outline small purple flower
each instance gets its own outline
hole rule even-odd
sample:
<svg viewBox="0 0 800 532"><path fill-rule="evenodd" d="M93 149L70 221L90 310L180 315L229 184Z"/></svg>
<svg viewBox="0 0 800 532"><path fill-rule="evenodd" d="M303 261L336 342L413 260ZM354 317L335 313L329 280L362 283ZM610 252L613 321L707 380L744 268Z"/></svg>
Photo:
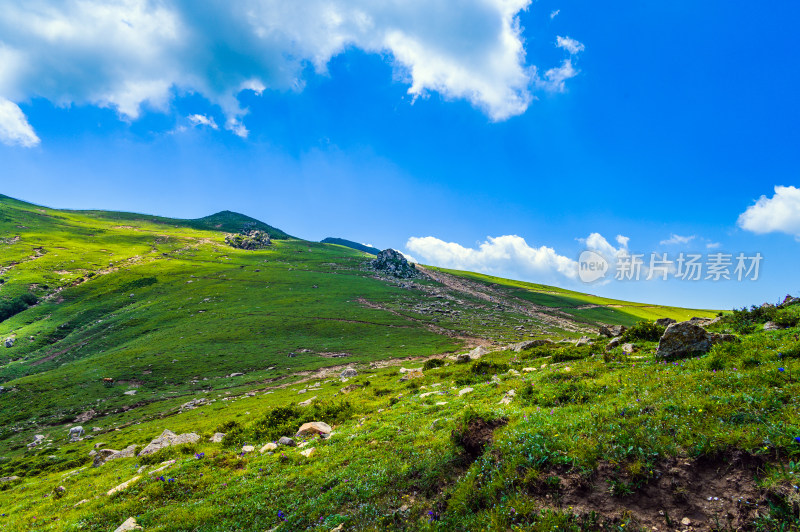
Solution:
<svg viewBox="0 0 800 532"><path fill-rule="evenodd" d="M778 371L782 373L785 371L785 368L781 367L780 368L779 366Z"/></svg>
<svg viewBox="0 0 800 532"><path fill-rule="evenodd" d="M174 478L169 478L168 481L168 483L172 483L176 482L176 479Z"/></svg>
<svg viewBox="0 0 800 532"><path fill-rule="evenodd" d="M205 454L202 452L200 453L196 453L195 456L197 459L201 459L204 458Z"/></svg>
<svg viewBox="0 0 800 532"><path fill-rule="evenodd" d="M165 477L163 475L156 478L158 479L156 480L163 481L161 482L165 481Z"/></svg>
<svg viewBox="0 0 800 532"><path fill-rule="evenodd" d="M286 517L282 510L279 510L278 513L278 518L285 522L286 518Z"/></svg>
<svg viewBox="0 0 800 532"><path fill-rule="evenodd" d="M800 436L796 437L795 436L794 440L796 443L800 443Z"/></svg>

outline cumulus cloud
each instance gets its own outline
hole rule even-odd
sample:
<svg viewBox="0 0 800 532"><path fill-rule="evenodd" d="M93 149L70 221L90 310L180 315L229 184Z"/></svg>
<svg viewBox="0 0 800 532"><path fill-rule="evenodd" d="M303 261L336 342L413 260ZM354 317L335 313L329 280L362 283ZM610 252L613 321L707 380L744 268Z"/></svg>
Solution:
<svg viewBox="0 0 800 532"><path fill-rule="evenodd" d="M557 46L567 51L573 55L585 50L585 45L578 41L569 37L557 36Z"/></svg>
<svg viewBox="0 0 800 532"><path fill-rule="evenodd" d="M660 245L668 245L687 244L696 238L696 235L684 236L678 235L673 233L670 237L671 238L660 241Z"/></svg>
<svg viewBox="0 0 800 532"><path fill-rule="evenodd" d="M792 186L775 186L773 197L769 198L763 195L738 218L738 225L745 230L760 234L775 232L781 232L793 235L800 241L800 188Z"/></svg>
<svg viewBox="0 0 800 532"><path fill-rule="evenodd" d="M0 142L9 145L17 145L25 147L32 147L39 144L40 140L29 123L26 117L18 105L6 99L0 97Z"/></svg>
<svg viewBox="0 0 800 532"><path fill-rule="evenodd" d="M187 117L192 125L197 126L204 126L212 128L210 129L218 130L219 128L215 121L213 117L209 117L205 115L198 114L194 114Z"/></svg>
<svg viewBox="0 0 800 532"><path fill-rule="evenodd" d="M497 237L489 237L476 248L469 248L453 242L446 242L433 236L409 238L406 247L423 258L426 263L447 268L482 272L490 274L519 276L523 278L538 278L556 273L569 278L574 278L577 274L577 262L567 257L557 254L554 249L546 246L532 247L522 237L515 235L506 235Z"/></svg>
<svg viewBox="0 0 800 532"><path fill-rule="evenodd" d="M446 0L409 0L405 2L374 2L370 0L309 0L301 3L278 0L243 0L234 3L215 1L198 3L187 0L31 0L5 5L0 12L0 96L15 103L37 96L61 105L87 104L113 108L126 118L136 120L144 107L166 110L175 94L198 93L220 106L226 118L225 127L243 137L248 133L242 119L246 114L237 97L241 91L302 90L309 69L324 76L329 59L352 47L387 57L414 98L436 92L448 99L465 99L484 111L492 120L502 120L523 113L533 99L532 89L543 87L563 90L563 81L576 74L570 61L547 71L539 83L536 66L527 63L518 15L529 6L531 0L465 0L456 7ZM570 38L565 50L582 49L582 45Z"/></svg>
<svg viewBox="0 0 800 532"><path fill-rule="evenodd" d="M466 247L454 242L447 242L432 236L409 238L406 248L423 259L425 263L453 269L474 271L506 277L536 281L555 280L576 280L578 275L578 261L558 253L553 248L546 246L533 246L527 243L525 239L516 235L506 235L495 237L489 237L475 247ZM616 236L620 247L613 246L600 233L592 233L587 238L578 239L587 249L601 253L613 266L619 257L627 253L628 238L621 235Z"/></svg>
<svg viewBox="0 0 800 532"><path fill-rule="evenodd" d="M550 18L551 20L558 16L560 12L560 9L557 9L550 12Z"/></svg>

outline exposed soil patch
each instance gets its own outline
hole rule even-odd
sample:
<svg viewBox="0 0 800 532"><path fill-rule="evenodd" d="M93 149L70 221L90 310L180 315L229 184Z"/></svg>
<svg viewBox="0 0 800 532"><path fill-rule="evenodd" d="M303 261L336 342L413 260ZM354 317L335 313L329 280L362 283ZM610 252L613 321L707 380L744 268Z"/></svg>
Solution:
<svg viewBox="0 0 800 532"><path fill-rule="evenodd" d="M494 431L498 428L505 425L508 421L504 418L493 420L487 420L480 417L477 417L470 420L462 430L457 429L453 431L452 436L457 445L462 448L469 459L473 461L483 454L484 450L493 440Z"/></svg>
<svg viewBox="0 0 800 532"><path fill-rule="evenodd" d="M749 530L754 519L768 512L767 493L756 485L756 478L763 473L764 460L741 452L698 459L670 459L654 469L652 478L630 495L614 495L612 486L632 481L620 473L620 466L602 462L589 478L579 473L550 471L540 478L559 478L559 485L543 485L532 490L546 506L566 508L577 514L588 514L594 512L616 522L630 518L640 527L649 530L691 530L696 531Z"/></svg>

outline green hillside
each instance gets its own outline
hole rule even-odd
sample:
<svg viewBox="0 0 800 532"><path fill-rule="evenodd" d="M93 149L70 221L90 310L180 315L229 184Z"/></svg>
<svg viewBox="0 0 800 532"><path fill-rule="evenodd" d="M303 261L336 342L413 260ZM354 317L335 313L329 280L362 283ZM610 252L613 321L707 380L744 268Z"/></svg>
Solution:
<svg viewBox="0 0 800 532"><path fill-rule="evenodd" d="M111 530L133 515L146 530L312 530L436 529L625 530L667 526L668 520L710 514L695 507L707 496L697 486L716 480L716 472L690 482L677 479L674 460L721 466L739 455L736 474L760 480L746 494L773 512L746 518L767 530L795 510L783 491L793 480L798 431L796 307L773 315L733 313L715 325L718 331L738 333L743 342L715 347L709 355L666 364L655 359L653 338L629 334L636 353L605 349L596 329L603 324L633 325L643 319L709 317L717 312L616 301L553 287L422 266L418 279L394 279L369 268L369 255L342 246L283 238L266 224L229 212L191 221L100 211L60 211L0 196L0 341L13 338L13 346L0 348L0 478L0 500L0 525L10 530ZM123 458L93 469L90 451L146 444L165 430L199 433L201 442L165 449L148 458ZM335 427L332 438L310 442L316 453L306 458L297 448L282 448L273 454L241 451L244 444L259 446L295 432L304 421L326 421ZM243 224L255 224L276 238L268 249L248 252L225 245L225 232L241 230ZM676 478L667 521L637 498L663 478ZM457 363L455 355L480 345L491 353L474 362ZM767 318L783 320L791 328L773 332L755 331ZM512 343L545 338L557 343L515 352ZM85 439L70 444L67 433L81 415ZM107 490L138 475L135 486L109 497ZM347 365L360 375L342 383L338 373ZM470 443L472 431L491 437L477 448ZM584 347L559 342L584 336L593 340ZM161 475L148 475L166 460L177 460ZM599 497L586 502L575 494L585 488ZM228 434L221 444L207 441L216 431ZM425 369L409 378L399 366ZM35 435L44 435L44 443L28 448ZM192 400L201 407L181 411Z"/></svg>
<svg viewBox="0 0 800 532"><path fill-rule="evenodd" d="M330 244L334 244L339 245L361 251L373 255L377 255L381 250L373 247L348 240L340 238L329 237L322 240L321 239L321 243Z"/></svg>

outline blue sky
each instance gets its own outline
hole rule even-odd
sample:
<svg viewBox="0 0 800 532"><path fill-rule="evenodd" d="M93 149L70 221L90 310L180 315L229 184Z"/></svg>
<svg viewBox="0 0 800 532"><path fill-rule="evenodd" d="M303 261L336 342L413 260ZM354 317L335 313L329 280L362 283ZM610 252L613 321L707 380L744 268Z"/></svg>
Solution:
<svg viewBox="0 0 800 532"><path fill-rule="evenodd" d="M744 2L584 2L500 0L453 2L343 2L315 0L300 5L266 0L246 0L231 8L216 2L52 2L36 0L5 9L0 16L0 193L55 207L126 210L179 217L197 217L225 209L247 213L302 238L343 237L381 247L395 247L423 262L542 282L623 299L688 306L722 308L753 304L800 292L797 265L800 254L800 151L797 44L798 4L783 1L767 8ZM614 281L584 285L575 275L576 260L587 247L612 256L621 253L741 253L763 255L758 281Z"/></svg>

